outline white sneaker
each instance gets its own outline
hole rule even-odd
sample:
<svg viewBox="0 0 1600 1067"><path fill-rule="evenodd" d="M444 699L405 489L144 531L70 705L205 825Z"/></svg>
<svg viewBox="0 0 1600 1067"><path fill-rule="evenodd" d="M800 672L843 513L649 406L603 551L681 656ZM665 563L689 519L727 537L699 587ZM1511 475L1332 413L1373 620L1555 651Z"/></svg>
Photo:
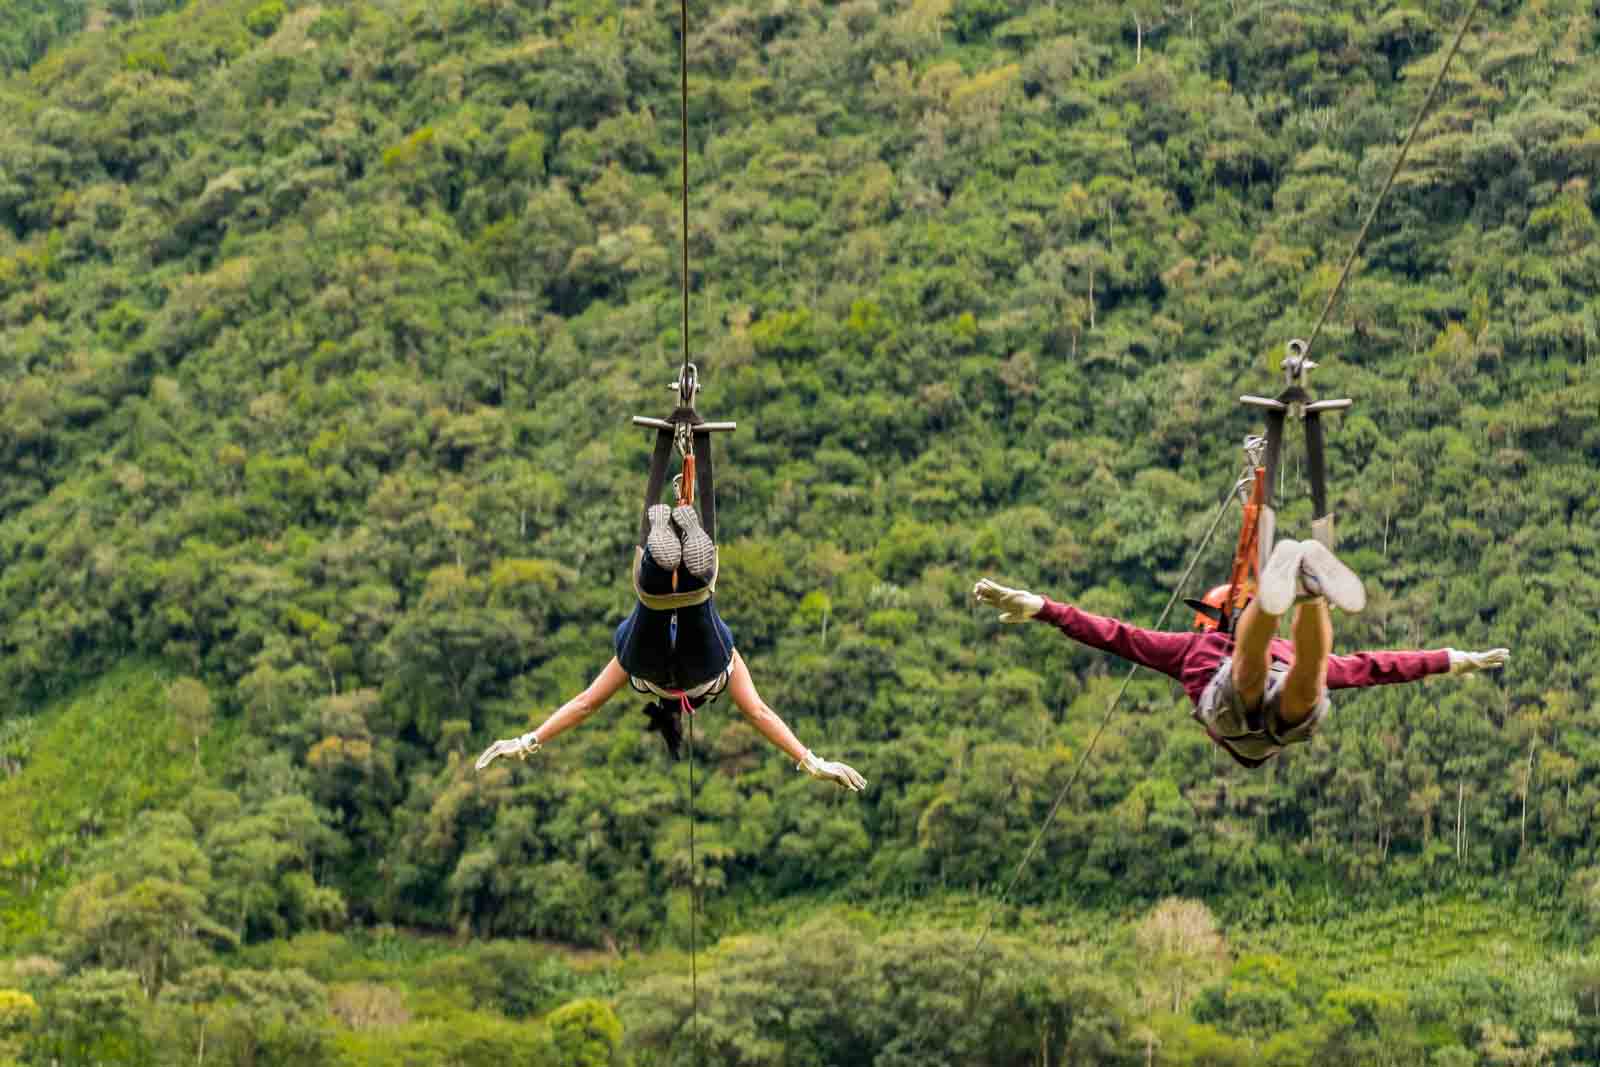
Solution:
<svg viewBox="0 0 1600 1067"><path fill-rule="evenodd" d="M685 568L692 576L707 579L715 567L716 551L713 541L701 526L698 511L691 505L680 505L672 509L672 519L682 535L682 561Z"/></svg>
<svg viewBox="0 0 1600 1067"><path fill-rule="evenodd" d="M647 516L650 527L645 546L652 560L663 569L671 571L678 567L683 555L683 545L671 524L672 509L662 503L647 508Z"/></svg>
<svg viewBox="0 0 1600 1067"><path fill-rule="evenodd" d="M1358 613L1363 610L1366 600L1364 587L1358 576L1326 547L1315 541L1306 541L1302 543L1299 579L1301 595L1312 598L1323 597L1331 604L1348 613Z"/></svg>
<svg viewBox="0 0 1600 1067"><path fill-rule="evenodd" d="M1261 574L1257 597L1260 608L1263 612L1275 616L1283 615L1294 604L1304 549L1303 542L1285 539L1277 544Z"/></svg>

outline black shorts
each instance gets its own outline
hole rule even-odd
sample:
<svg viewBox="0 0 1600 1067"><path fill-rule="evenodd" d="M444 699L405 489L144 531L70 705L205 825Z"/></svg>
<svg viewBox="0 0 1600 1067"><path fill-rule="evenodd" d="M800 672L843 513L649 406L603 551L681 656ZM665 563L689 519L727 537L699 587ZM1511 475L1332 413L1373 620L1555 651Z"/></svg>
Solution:
<svg viewBox="0 0 1600 1067"><path fill-rule="evenodd" d="M614 650L621 666L632 677L647 681L663 689L688 690L727 674L734 651L733 634L717 612L714 595L702 604L671 610L656 610L639 603L614 633ZM640 565L640 586L648 592L671 592L671 573L656 565L646 549ZM685 591L706 584L680 569L678 591Z"/></svg>

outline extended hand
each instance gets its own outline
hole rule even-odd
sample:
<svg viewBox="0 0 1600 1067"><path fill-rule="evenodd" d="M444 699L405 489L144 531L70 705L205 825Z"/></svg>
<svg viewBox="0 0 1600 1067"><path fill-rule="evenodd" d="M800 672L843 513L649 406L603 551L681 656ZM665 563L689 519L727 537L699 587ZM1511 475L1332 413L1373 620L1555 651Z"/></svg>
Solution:
<svg viewBox="0 0 1600 1067"><path fill-rule="evenodd" d="M1478 652L1448 649L1451 674L1469 673L1489 669L1499 669L1509 660L1509 648L1497 648Z"/></svg>
<svg viewBox="0 0 1600 1067"><path fill-rule="evenodd" d="M805 760L798 765L798 769L804 770L813 777L829 781L855 792L861 791L866 785L865 779L851 767L841 762L821 760L813 753L807 752Z"/></svg>
<svg viewBox="0 0 1600 1067"><path fill-rule="evenodd" d="M973 589L974 599L1001 611L1000 622L1019 623L1029 620L1043 608L1044 598L1030 592L1009 588L985 578L977 582Z"/></svg>
<svg viewBox="0 0 1600 1067"><path fill-rule="evenodd" d="M482 753L476 762L475 769L480 772L495 759L501 756L515 755L524 760L541 749L541 745L532 731L516 738L498 740Z"/></svg>

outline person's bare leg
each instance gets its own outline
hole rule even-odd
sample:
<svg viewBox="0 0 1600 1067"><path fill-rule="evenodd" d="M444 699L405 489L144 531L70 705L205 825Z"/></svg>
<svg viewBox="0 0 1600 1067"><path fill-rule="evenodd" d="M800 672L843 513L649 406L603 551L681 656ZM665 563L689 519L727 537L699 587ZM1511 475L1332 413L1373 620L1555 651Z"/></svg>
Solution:
<svg viewBox="0 0 1600 1067"><path fill-rule="evenodd" d="M1232 680L1235 691L1247 709L1259 708L1270 673L1270 643L1276 635L1280 618L1294 605L1306 547L1304 543L1285 538L1275 546L1261 573L1256 596L1246 607L1235 627L1235 649L1232 664Z"/></svg>
<svg viewBox="0 0 1600 1067"><path fill-rule="evenodd" d="M1326 601L1319 598L1297 606L1291 624L1292 639L1295 649L1295 659L1284 682L1280 705L1281 720L1286 727L1292 727L1306 720L1324 694L1333 636L1330 613Z"/></svg>
<svg viewBox="0 0 1600 1067"><path fill-rule="evenodd" d="M1263 697L1270 665L1269 648L1278 628L1279 617L1261 610L1258 601L1252 600L1245 608L1235 626L1236 641L1231 670L1234 688L1246 707L1255 708Z"/></svg>

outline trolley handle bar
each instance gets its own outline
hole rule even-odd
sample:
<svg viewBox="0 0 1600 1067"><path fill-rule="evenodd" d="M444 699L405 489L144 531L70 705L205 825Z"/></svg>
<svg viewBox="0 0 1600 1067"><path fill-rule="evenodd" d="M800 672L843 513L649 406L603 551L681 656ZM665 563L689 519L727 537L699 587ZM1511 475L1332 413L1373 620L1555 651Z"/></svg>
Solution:
<svg viewBox="0 0 1600 1067"><path fill-rule="evenodd" d="M694 424L689 427L696 433L704 433L737 430L737 421L726 422L705 422ZM632 424L661 430L674 431L678 425L670 421L641 416L632 416Z"/></svg>
<svg viewBox="0 0 1600 1067"><path fill-rule="evenodd" d="M1277 399L1253 395L1242 395L1239 399L1241 404L1262 408L1271 411L1287 411L1290 405ZM1303 406L1306 413L1327 411L1344 410L1353 406L1353 400L1346 398L1310 402Z"/></svg>

